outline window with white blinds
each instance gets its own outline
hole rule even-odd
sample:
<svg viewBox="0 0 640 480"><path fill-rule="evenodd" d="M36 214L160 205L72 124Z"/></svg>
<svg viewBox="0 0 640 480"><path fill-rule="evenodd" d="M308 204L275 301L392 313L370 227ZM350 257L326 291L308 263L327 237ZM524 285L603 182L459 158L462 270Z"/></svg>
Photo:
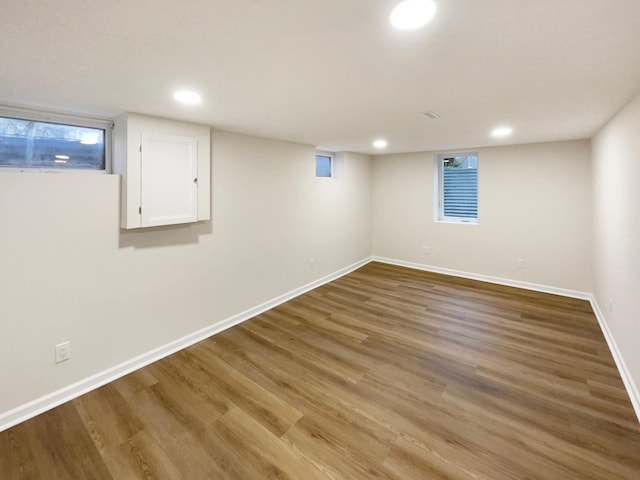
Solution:
<svg viewBox="0 0 640 480"><path fill-rule="evenodd" d="M443 221L465 223L477 223L478 219L478 157L476 152L466 152L464 153L451 153L437 155L436 160L438 186L436 190L438 207L436 216L436 220Z"/></svg>

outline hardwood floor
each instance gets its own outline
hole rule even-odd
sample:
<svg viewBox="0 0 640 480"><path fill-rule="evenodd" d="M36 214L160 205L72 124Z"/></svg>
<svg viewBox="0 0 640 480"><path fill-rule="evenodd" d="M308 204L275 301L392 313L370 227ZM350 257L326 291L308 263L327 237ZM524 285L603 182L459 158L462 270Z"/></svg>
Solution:
<svg viewBox="0 0 640 480"><path fill-rule="evenodd" d="M0 479L189 479L331 479L589 480L640 479L640 427L588 302L373 263L353 273L0 434Z"/></svg>

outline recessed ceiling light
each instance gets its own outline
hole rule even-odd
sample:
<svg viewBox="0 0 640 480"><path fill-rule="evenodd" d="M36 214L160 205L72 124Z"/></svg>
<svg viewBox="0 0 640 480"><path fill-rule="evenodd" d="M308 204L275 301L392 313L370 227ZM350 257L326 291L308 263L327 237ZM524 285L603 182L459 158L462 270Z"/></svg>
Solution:
<svg viewBox="0 0 640 480"><path fill-rule="evenodd" d="M425 25L431 21L435 15L437 6L433 0L405 0L396 6L393 10L390 16L391 25L400 30L415 30Z"/></svg>
<svg viewBox="0 0 640 480"><path fill-rule="evenodd" d="M384 149L388 144L388 142L386 140L382 139L378 139L373 142L373 146L378 149Z"/></svg>
<svg viewBox="0 0 640 480"><path fill-rule="evenodd" d="M498 127L496 128L491 132L491 136L495 138L501 138L509 136L513 131L512 127L503 126L502 127Z"/></svg>
<svg viewBox="0 0 640 480"><path fill-rule="evenodd" d="M174 93L174 98L178 101L185 104L197 104L201 102L201 96L197 92L185 90L181 90Z"/></svg>

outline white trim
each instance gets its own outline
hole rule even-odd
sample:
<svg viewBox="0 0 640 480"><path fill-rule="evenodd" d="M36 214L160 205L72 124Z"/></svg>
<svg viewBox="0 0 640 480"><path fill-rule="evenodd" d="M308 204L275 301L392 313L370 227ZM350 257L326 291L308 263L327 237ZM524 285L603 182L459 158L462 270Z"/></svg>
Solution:
<svg viewBox="0 0 640 480"><path fill-rule="evenodd" d="M372 261L384 263L436 273L464 278L529 290L586 300L590 300L592 296L590 293L544 285L490 276L482 274L466 272L410 262L382 257L373 256Z"/></svg>
<svg viewBox="0 0 640 480"><path fill-rule="evenodd" d="M456 218L454 217L443 217L446 219L442 220L434 220L435 223L445 224L468 225L479 225L478 219L477 218L473 219L462 219L462 217L459 218L461 219L455 220L451 220L451 218Z"/></svg>
<svg viewBox="0 0 640 480"><path fill-rule="evenodd" d="M591 306L597 319L611 353L628 394L634 410L639 422L640 422L640 392L637 385L634 381L621 353L609 328L606 319L601 310L593 294L590 299Z"/></svg>
<svg viewBox="0 0 640 480"><path fill-rule="evenodd" d="M14 105L4 103L0 105L0 116L16 118L35 121L55 123L100 129L109 129L113 126L113 122L110 118L104 117L92 116L74 113Z"/></svg>
<svg viewBox="0 0 640 480"><path fill-rule="evenodd" d="M0 432L108 383L247 320L307 292L341 277L373 261L425 271L548 293L591 301L591 305L625 386L635 412L640 422L640 392L634 382L607 324L606 320L593 295L589 293L477 274L382 257L372 256L275 298L174 341L54 392L0 414Z"/></svg>
<svg viewBox="0 0 640 480"><path fill-rule="evenodd" d="M309 291L346 275L370 262L371 258L366 258L349 266L272 299L221 321L110 368L8 411L0 413L0 432L106 384L124 376L132 372L190 346L275 307Z"/></svg>

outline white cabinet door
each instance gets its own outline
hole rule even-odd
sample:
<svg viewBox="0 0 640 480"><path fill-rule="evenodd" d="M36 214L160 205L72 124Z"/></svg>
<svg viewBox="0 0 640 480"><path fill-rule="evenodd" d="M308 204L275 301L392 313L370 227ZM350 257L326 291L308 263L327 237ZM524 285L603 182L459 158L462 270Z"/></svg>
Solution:
<svg viewBox="0 0 640 480"><path fill-rule="evenodd" d="M192 137L142 132L141 138L141 226L145 227L193 222L197 222L198 187L197 182L197 167L198 163L197 148L197 139Z"/></svg>

